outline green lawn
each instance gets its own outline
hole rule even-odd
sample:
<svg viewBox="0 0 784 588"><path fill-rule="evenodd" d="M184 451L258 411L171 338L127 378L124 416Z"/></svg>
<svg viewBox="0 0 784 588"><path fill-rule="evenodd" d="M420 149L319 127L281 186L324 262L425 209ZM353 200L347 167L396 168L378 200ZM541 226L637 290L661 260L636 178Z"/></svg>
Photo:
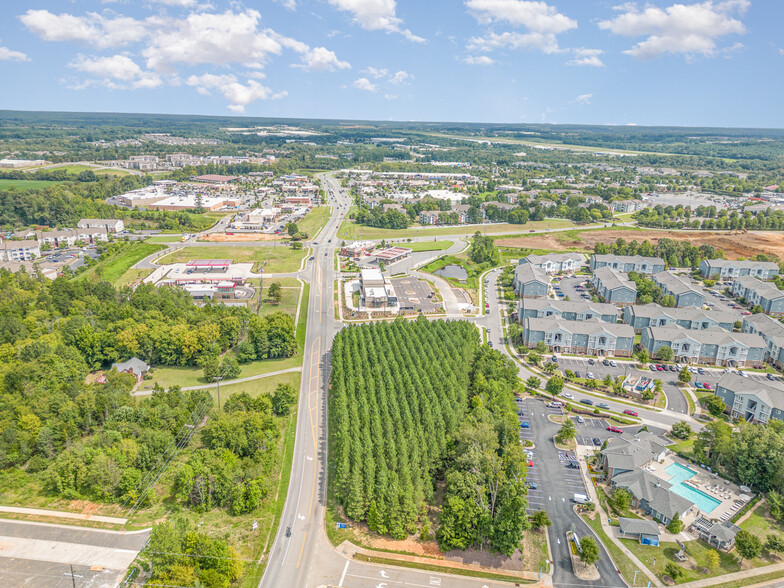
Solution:
<svg viewBox="0 0 784 588"><path fill-rule="evenodd" d="M769 510L767 504L762 504L739 526L743 529L761 538L764 542L768 534L777 534L784 537L784 525L776 521L770 517Z"/></svg>
<svg viewBox="0 0 784 588"><path fill-rule="evenodd" d="M264 394L268 394L273 393L278 384L289 384L299 391L301 379L301 372L291 372L238 384L220 385L221 406L231 394L245 392L254 397ZM217 407L217 396L218 392L217 387L209 389L216 402Z"/></svg>
<svg viewBox="0 0 784 588"><path fill-rule="evenodd" d="M157 383L166 388L176 385L183 387L191 387L203 385L209 382L204 381L202 369L195 366L163 366L154 368L151 380L145 380L142 384L143 389L151 388ZM239 378L249 377L300 366L302 361L301 354L289 358L271 359L256 361L241 366L242 370Z"/></svg>
<svg viewBox="0 0 784 588"><path fill-rule="evenodd" d="M693 559L683 563L677 561L673 555L680 550L676 543L662 542L659 547L643 546L637 540L621 539L626 547L660 578L666 574L665 567L669 563L674 563L680 567L684 573L676 582L680 584L704 578L728 574L752 567L767 565L772 562L762 558L751 559L751 565L748 564L749 560L745 560L742 568L735 550L729 554L719 550L720 566L704 574L701 568L706 567L707 553L714 549L706 543L698 540L686 542L685 545L687 553ZM652 563L656 557L656 564Z"/></svg>
<svg viewBox="0 0 784 588"><path fill-rule="evenodd" d="M180 242L182 238L180 235L157 235L159 236L154 236L147 239L146 242L151 243L156 243L163 244Z"/></svg>
<svg viewBox="0 0 784 588"><path fill-rule="evenodd" d="M584 516L583 520L594 530L609 553L616 567L621 573L630 586L634 578L635 565L620 549L616 544L612 542L603 529L598 514L592 520Z"/></svg>
<svg viewBox="0 0 784 588"><path fill-rule="evenodd" d="M286 279L287 283L292 280L295 285L286 286L282 280L274 278L264 279L264 286L262 294L262 305L258 313L261 317L262 316L276 312L283 312L292 316L296 314L297 305L301 288L301 284L294 279ZM280 303L276 304L269 296L269 287L274 282L281 284L282 299ZM256 307L257 298L250 304L254 310ZM254 283L255 288L259 285Z"/></svg>
<svg viewBox="0 0 784 588"><path fill-rule="evenodd" d="M35 189L41 189L60 184L64 182L37 180L24 180L4 179L0 179L0 189L5 189L13 187L20 190Z"/></svg>
<svg viewBox="0 0 784 588"><path fill-rule="evenodd" d="M414 252L441 251L448 249L454 245L454 241L444 240L440 240L438 241L412 242L403 244L400 246L411 249Z"/></svg>
<svg viewBox="0 0 784 588"><path fill-rule="evenodd" d="M128 279L123 276L134 265L146 257L165 248L162 245L145 243L130 243L127 247L123 248L120 252L107 259L100 262L85 272L78 275L75 279L95 279L96 277L110 282L123 284L128 283Z"/></svg>
<svg viewBox="0 0 784 588"><path fill-rule="evenodd" d="M338 237L345 240L386 239L398 239L412 237L448 235L471 235L478 231L485 234L501 233L515 231L543 231L549 228L560 228L576 226L573 222L565 219L552 219L543 221L532 221L524 225L508 224L492 224L480 226L466 226L424 227L417 225L404 229L382 229L360 225L348 220L344 221L338 232Z"/></svg>
<svg viewBox="0 0 784 588"><path fill-rule="evenodd" d="M318 231L326 224L330 217L330 206L320 206L314 208L300 221L297 224L300 231L308 233L311 238L315 236Z"/></svg>
<svg viewBox="0 0 784 588"><path fill-rule="evenodd" d="M136 282L142 280L152 273L153 269L140 269L130 268L117 279L114 282L115 287L119 287L130 286Z"/></svg>
<svg viewBox="0 0 784 588"><path fill-rule="evenodd" d="M235 263L254 262L254 271L258 271L263 263L265 273L284 273L295 272L299 270L303 259L307 254L307 250L295 250L287 246L250 246L236 245L234 246L206 247L185 247L179 249L159 260L158 263L166 264L175 263L184 263L194 259L232 259Z"/></svg>

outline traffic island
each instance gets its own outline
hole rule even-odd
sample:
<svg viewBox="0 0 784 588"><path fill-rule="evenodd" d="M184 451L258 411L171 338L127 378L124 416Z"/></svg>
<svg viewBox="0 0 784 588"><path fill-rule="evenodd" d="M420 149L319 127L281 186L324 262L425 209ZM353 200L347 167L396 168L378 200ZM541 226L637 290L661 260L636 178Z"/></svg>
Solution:
<svg viewBox="0 0 784 588"><path fill-rule="evenodd" d="M573 571L576 577L584 581L596 581L602 579L596 564L587 564L580 559L579 539L570 531L566 533L567 544L569 549L569 555L571 560Z"/></svg>

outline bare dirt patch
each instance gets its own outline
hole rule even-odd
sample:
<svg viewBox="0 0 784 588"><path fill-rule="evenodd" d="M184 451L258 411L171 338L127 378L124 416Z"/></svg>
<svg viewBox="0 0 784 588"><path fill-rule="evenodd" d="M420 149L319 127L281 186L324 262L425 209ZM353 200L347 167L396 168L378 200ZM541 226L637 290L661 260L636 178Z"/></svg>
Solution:
<svg viewBox="0 0 784 588"><path fill-rule="evenodd" d="M575 237L567 235L540 235L496 240L496 245L504 247L560 250L571 248L592 249L596 243L611 243L621 238L628 242L635 240L639 242L646 240L654 244L664 238L681 241L687 241L695 246L707 244L723 251L728 259L750 258L762 253L784 258L784 232L751 232L741 235L730 235L720 232L643 230L637 231L603 230L601 231L586 231Z"/></svg>
<svg viewBox="0 0 784 588"><path fill-rule="evenodd" d="M263 233L236 233L231 235L224 233L211 233L200 238L199 241L224 242L230 242L234 241L239 242L266 241L282 241L285 237L279 235Z"/></svg>

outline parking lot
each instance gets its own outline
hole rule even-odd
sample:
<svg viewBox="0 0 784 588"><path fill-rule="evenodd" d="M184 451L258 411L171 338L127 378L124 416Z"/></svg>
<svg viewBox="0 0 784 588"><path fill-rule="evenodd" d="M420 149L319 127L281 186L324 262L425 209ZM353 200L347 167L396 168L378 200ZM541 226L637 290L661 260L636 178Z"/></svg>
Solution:
<svg viewBox="0 0 784 588"><path fill-rule="evenodd" d="M731 306L737 303L732 298L724 296L723 291L726 287L731 287L730 282L717 282L714 287L710 288L705 287L701 282L690 277L684 271L673 272L687 279L694 287L705 295L705 304L712 310L727 312L734 314L739 322L743 317L742 312L747 312L745 308L736 309ZM711 294L711 290L717 293L718 294Z"/></svg>
<svg viewBox="0 0 784 588"><path fill-rule="evenodd" d="M443 308L443 303L435 301L433 291L430 286L426 281L412 277L405 277L391 280L396 292L401 310L409 310L420 311L423 313L430 313Z"/></svg>
<svg viewBox="0 0 784 588"><path fill-rule="evenodd" d="M590 294L586 291L588 290L580 291L576 288L583 286L585 282L589 280L589 276L583 276L566 276L561 279L560 282L556 280L552 282L553 288L557 295L558 291L554 288L558 286L563 296L556 296L561 299L565 299L568 295L570 301L590 300Z"/></svg>

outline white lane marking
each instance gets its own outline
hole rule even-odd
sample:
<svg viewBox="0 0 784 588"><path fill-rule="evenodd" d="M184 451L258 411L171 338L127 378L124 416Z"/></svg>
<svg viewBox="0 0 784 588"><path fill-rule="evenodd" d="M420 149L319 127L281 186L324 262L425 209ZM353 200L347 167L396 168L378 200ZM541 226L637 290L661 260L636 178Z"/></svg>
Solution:
<svg viewBox="0 0 784 588"><path fill-rule="evenodd" d="M387 579L389 578L388 574L383 570L382 569L379 573L382 578Z"/></svg>
<svg viewBox="0 0 784 588"><path fill-rule="evenodd" d="M339 588L343 586L343 584L350 562L351 561L347 560L338 585Z"/></svg>
<svg viewBox="0 0 784 588"><path fill-rule="evenodd" d="M303 460L302 468L302 472L301 479L298 496L296 503L298 506L301 498L302 486L304 479L304 473L305 463ZM282 568L285 562L291 541L286 541L286 545L281 563Z"/></svg>

